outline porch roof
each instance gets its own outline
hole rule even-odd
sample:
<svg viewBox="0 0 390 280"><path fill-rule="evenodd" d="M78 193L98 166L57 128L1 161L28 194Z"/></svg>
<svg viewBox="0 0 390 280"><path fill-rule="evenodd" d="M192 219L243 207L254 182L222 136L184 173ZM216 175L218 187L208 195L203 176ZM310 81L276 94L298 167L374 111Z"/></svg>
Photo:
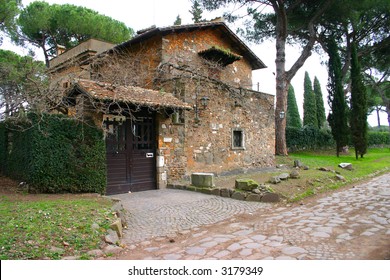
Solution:
<svg viewBox="0 0 390 280"><path fill-rule="evenodd" d="M69 94L76 92L74 91L85 94L99 101L111 101L120 102L149 107L158 108L160 107L165 108L182 109L191 110L193 106L180 100L172 95L171 93L161 92L154 90L131 86L124 86L101 82L83 79L78 79L74 81Z"/></svg>

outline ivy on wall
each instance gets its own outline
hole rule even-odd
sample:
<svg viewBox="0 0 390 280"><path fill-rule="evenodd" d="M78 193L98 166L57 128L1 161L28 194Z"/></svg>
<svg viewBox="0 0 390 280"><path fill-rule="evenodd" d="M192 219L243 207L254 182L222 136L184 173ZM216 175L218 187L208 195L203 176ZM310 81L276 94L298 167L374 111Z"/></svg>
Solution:
<svg viewBox="0 0 390 280"><path fill-rule="evenodd" d="M5 163L0 166L2 172L9 176L19 180L23 180L30 184L39 192L52 193L70 192L74 193L85 192L91 192L104 193L106 184L106 171L105 148L102 131L94 126L79 122L61 115L41 115L29 114L28 119L21 123L15 124L9 123L0 125L0 142L0 159Z"/></svg>

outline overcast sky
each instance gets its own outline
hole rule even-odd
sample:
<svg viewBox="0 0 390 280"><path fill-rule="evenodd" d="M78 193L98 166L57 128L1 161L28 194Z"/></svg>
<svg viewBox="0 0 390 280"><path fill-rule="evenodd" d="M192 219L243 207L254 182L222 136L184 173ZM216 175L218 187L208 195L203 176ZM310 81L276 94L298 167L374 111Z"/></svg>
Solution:
<svg viewBox="0 0 390 280"><path fill-rule="evenodd" d="M172 25L178 14L182 19L182 24L188 24L192 23L192 16L189 12L191 5L190 0L129 0L125 1L121 0L44 0L47 2L61 4L67 3L86 7L125 23L128 26L134 29L135 31L146 28L152 25L159 27ZM304 66L300 69L292 81L294 88L301 116L303 119L303 107L302 109L304 74L307 70L313 83L315 75L317 76L321 84L324 101L327 113L328 113L327 96L326 86L327 82L327 68L321 63L327 60L326 55L319 55L314 53L306 62ZM265 64L269 68L253 71L253 85L260 84L260 91L275 94L275 77L272 72L275 72L275 43L270 41L258 45L251 43L246 43ZM299 55L299 51L292 47L287 47L287 67L290 67L295 61ZM204 11L202 17L209 20L222 15L222 11L218 11L211 13ZM6 49L11 49L22 54L27 54L27 51L18 50L5 40L1 48ZM373 126L377 125L376 116L369 116L369 123ZM23 5L26 6L33 0L22 0ZM40 50L37 50L37 57L44 60ZM384 114L381 118L382 124L386 124ZM231 27L235 32L235 27Z"/></svg>

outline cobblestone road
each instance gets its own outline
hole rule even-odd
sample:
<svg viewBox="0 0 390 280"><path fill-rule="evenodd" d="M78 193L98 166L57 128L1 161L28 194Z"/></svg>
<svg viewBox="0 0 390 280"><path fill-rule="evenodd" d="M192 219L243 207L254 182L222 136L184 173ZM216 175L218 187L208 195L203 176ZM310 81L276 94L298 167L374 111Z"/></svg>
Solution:
<svg viewBox="0 0 390 280"><path fill-rule="evenodd" d="M129 226L125 233L124 241L128 243L145 240L152 237L165 236L172 236L177 233L182 233L192 229L198 229L200 226L214 224L232 217L237 214L252 213L258 209L271 208L270 204L246 202L188 191L168 189L164 190L149 191L117 195L111 197L120 199L124 207L130 213L127 217Z"/></svg>
<svg viewBox="0 0 390 280"><path fill-rule="evenodd" d="M369 181L316 199L312 199L305 204L288 207L280 207L267 204L243 202L189 192L192 197L179 203L183 191L153 192L157 196L141 203L137 202L137 194L131 195L132 205L132 219L125 240L129 247L117 258L126 259L359 259L386 258L390 257L390 174L386 174ZM166 205L166 197L160 198L161 193L170 197L171 201ZM161 236L156 238L149 238L153 236Z"/></svg>

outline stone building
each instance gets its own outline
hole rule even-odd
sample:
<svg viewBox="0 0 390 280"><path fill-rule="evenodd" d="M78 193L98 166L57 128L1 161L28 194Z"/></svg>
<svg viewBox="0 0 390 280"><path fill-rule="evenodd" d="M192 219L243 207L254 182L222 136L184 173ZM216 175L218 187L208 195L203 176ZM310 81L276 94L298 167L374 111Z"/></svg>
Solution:
<svg viewBox="0 0 390 280"><path fill-rule="evenodd" d="M131 40L115 46L107 43L92 39L62 53L51 61L50 68L53 84L66 91L67 114L90 116L104 129L106 137L107 159L107 194L163 188L168 184L188 178L192 172L211 172L218 174L238 169L274 166L274 96L252 90L252 71L266 67L262 61L222 22L201 23L160 28L152 27L138 32Z"/></svg>

